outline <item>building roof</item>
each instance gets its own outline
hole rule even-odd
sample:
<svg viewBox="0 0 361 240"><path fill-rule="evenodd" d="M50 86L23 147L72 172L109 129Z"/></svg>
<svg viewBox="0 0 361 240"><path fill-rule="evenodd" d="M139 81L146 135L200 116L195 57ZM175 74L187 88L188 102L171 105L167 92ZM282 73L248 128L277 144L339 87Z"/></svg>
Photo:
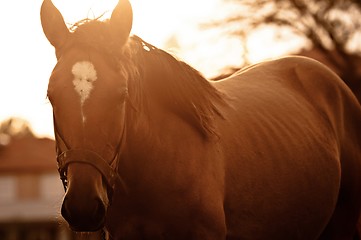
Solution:
<svg viewBox="0 0 361 240"><path fill-rule="evenodd" d="M27 136L8 138L7 139L2 136L2 141L0 141L0 174L17 173L27 173L52 172L57 171L57 167L55 149L55 143L53 140L46 138L37 138L33 136Z"/></svg>

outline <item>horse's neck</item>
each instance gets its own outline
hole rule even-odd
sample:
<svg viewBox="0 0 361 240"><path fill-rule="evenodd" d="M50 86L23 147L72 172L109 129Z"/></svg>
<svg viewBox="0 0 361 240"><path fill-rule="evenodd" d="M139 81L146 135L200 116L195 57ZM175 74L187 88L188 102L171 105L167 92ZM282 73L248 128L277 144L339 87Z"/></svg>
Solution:
<svg viewBox="0 0 361 240"><path fill-rule="evenodd" d="M187 141L187 139L199 139L196 141L202 141L203 137L195 127L176 113L171 111L165 107L158 105L157 101L149 100L147 108L145 109L134 110L133 108L128 110L126 122L126 136L124 154L125 161L129 161L129 164L140 165L140 168L144 168L143 161L147 164L154 159L167 158L167 155L176 148L180 148L183 144L179 141ZM173 146L173 150L169 147L167 146Z"/></svg>

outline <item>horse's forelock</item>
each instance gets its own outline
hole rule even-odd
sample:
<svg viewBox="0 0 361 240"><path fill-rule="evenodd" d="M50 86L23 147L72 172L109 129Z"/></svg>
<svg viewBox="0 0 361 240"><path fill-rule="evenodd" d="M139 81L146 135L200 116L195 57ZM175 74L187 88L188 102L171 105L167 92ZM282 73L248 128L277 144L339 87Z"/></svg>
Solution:
<svg viewBox="0 0 361 240"><path fill-rule="evenodd" d="M80 44L78 45L90 47L98 50L103 53L110 55L113 57L117 57L118 55L122 54L122 50L126 44L119 44L119 39L114 39L114 35L111 32L110 24L109 20L102 21L98 19L84 19L74 24L71 28L72 34L70 40L70 44L75 45Z"/></svg>

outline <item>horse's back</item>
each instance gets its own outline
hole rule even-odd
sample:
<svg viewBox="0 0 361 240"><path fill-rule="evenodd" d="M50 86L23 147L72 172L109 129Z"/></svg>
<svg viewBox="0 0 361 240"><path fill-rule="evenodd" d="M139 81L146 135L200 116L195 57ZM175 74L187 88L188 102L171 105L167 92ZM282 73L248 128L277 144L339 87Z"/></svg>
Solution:
<svg viewBox="0 0 361 240"><path fill-rule="evenodd" d="M229 97L229 107L224 109L225 123L220 122L221 142L224 147L224 158L226 162L226 177L225 210L229 236L240 237L244 239L317 239L321 233L327 238L332 234L345 236L352 231L354 220L358 215L359 207L361 201L360 196L361 128L361 109L356 99L338 77L318 62L304 58L290 57L253 66L226 80L214 84ZM335 207L339 213L345 217L337 218L333 214ZM347 224L338 230L336 224ZM346 203L350 207L343 207Z"/></svg>

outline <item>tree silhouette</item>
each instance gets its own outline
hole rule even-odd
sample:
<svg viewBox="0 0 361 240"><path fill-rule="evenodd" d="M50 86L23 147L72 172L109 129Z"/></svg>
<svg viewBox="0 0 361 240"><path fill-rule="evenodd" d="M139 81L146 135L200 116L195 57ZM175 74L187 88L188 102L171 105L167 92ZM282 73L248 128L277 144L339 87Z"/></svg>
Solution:
<svg viewBox="0 0 361 240"><path fill-rule="evenodd" d="M22 119L18 118L10 118L0 123L0 134L4 136L5 135L11 138L16 137L34 136L33 132L32 131L28 122Z"/></svg>
<svg viewBox="0 0 361 240"><path fill-rule="evenodd" d="M312 45L312 49L318 52L326 57L328 62L355 93L361 102L361 66L361 1L357 0L225 0L226 2L236 5L237 11L216 24L223 27L227 25L232 26L234 30L230 33L240 37L245 43L250 33L256 31L265 26L272 26L280 31L286 29L299 37L304 38L308 43Z"/></svg>

